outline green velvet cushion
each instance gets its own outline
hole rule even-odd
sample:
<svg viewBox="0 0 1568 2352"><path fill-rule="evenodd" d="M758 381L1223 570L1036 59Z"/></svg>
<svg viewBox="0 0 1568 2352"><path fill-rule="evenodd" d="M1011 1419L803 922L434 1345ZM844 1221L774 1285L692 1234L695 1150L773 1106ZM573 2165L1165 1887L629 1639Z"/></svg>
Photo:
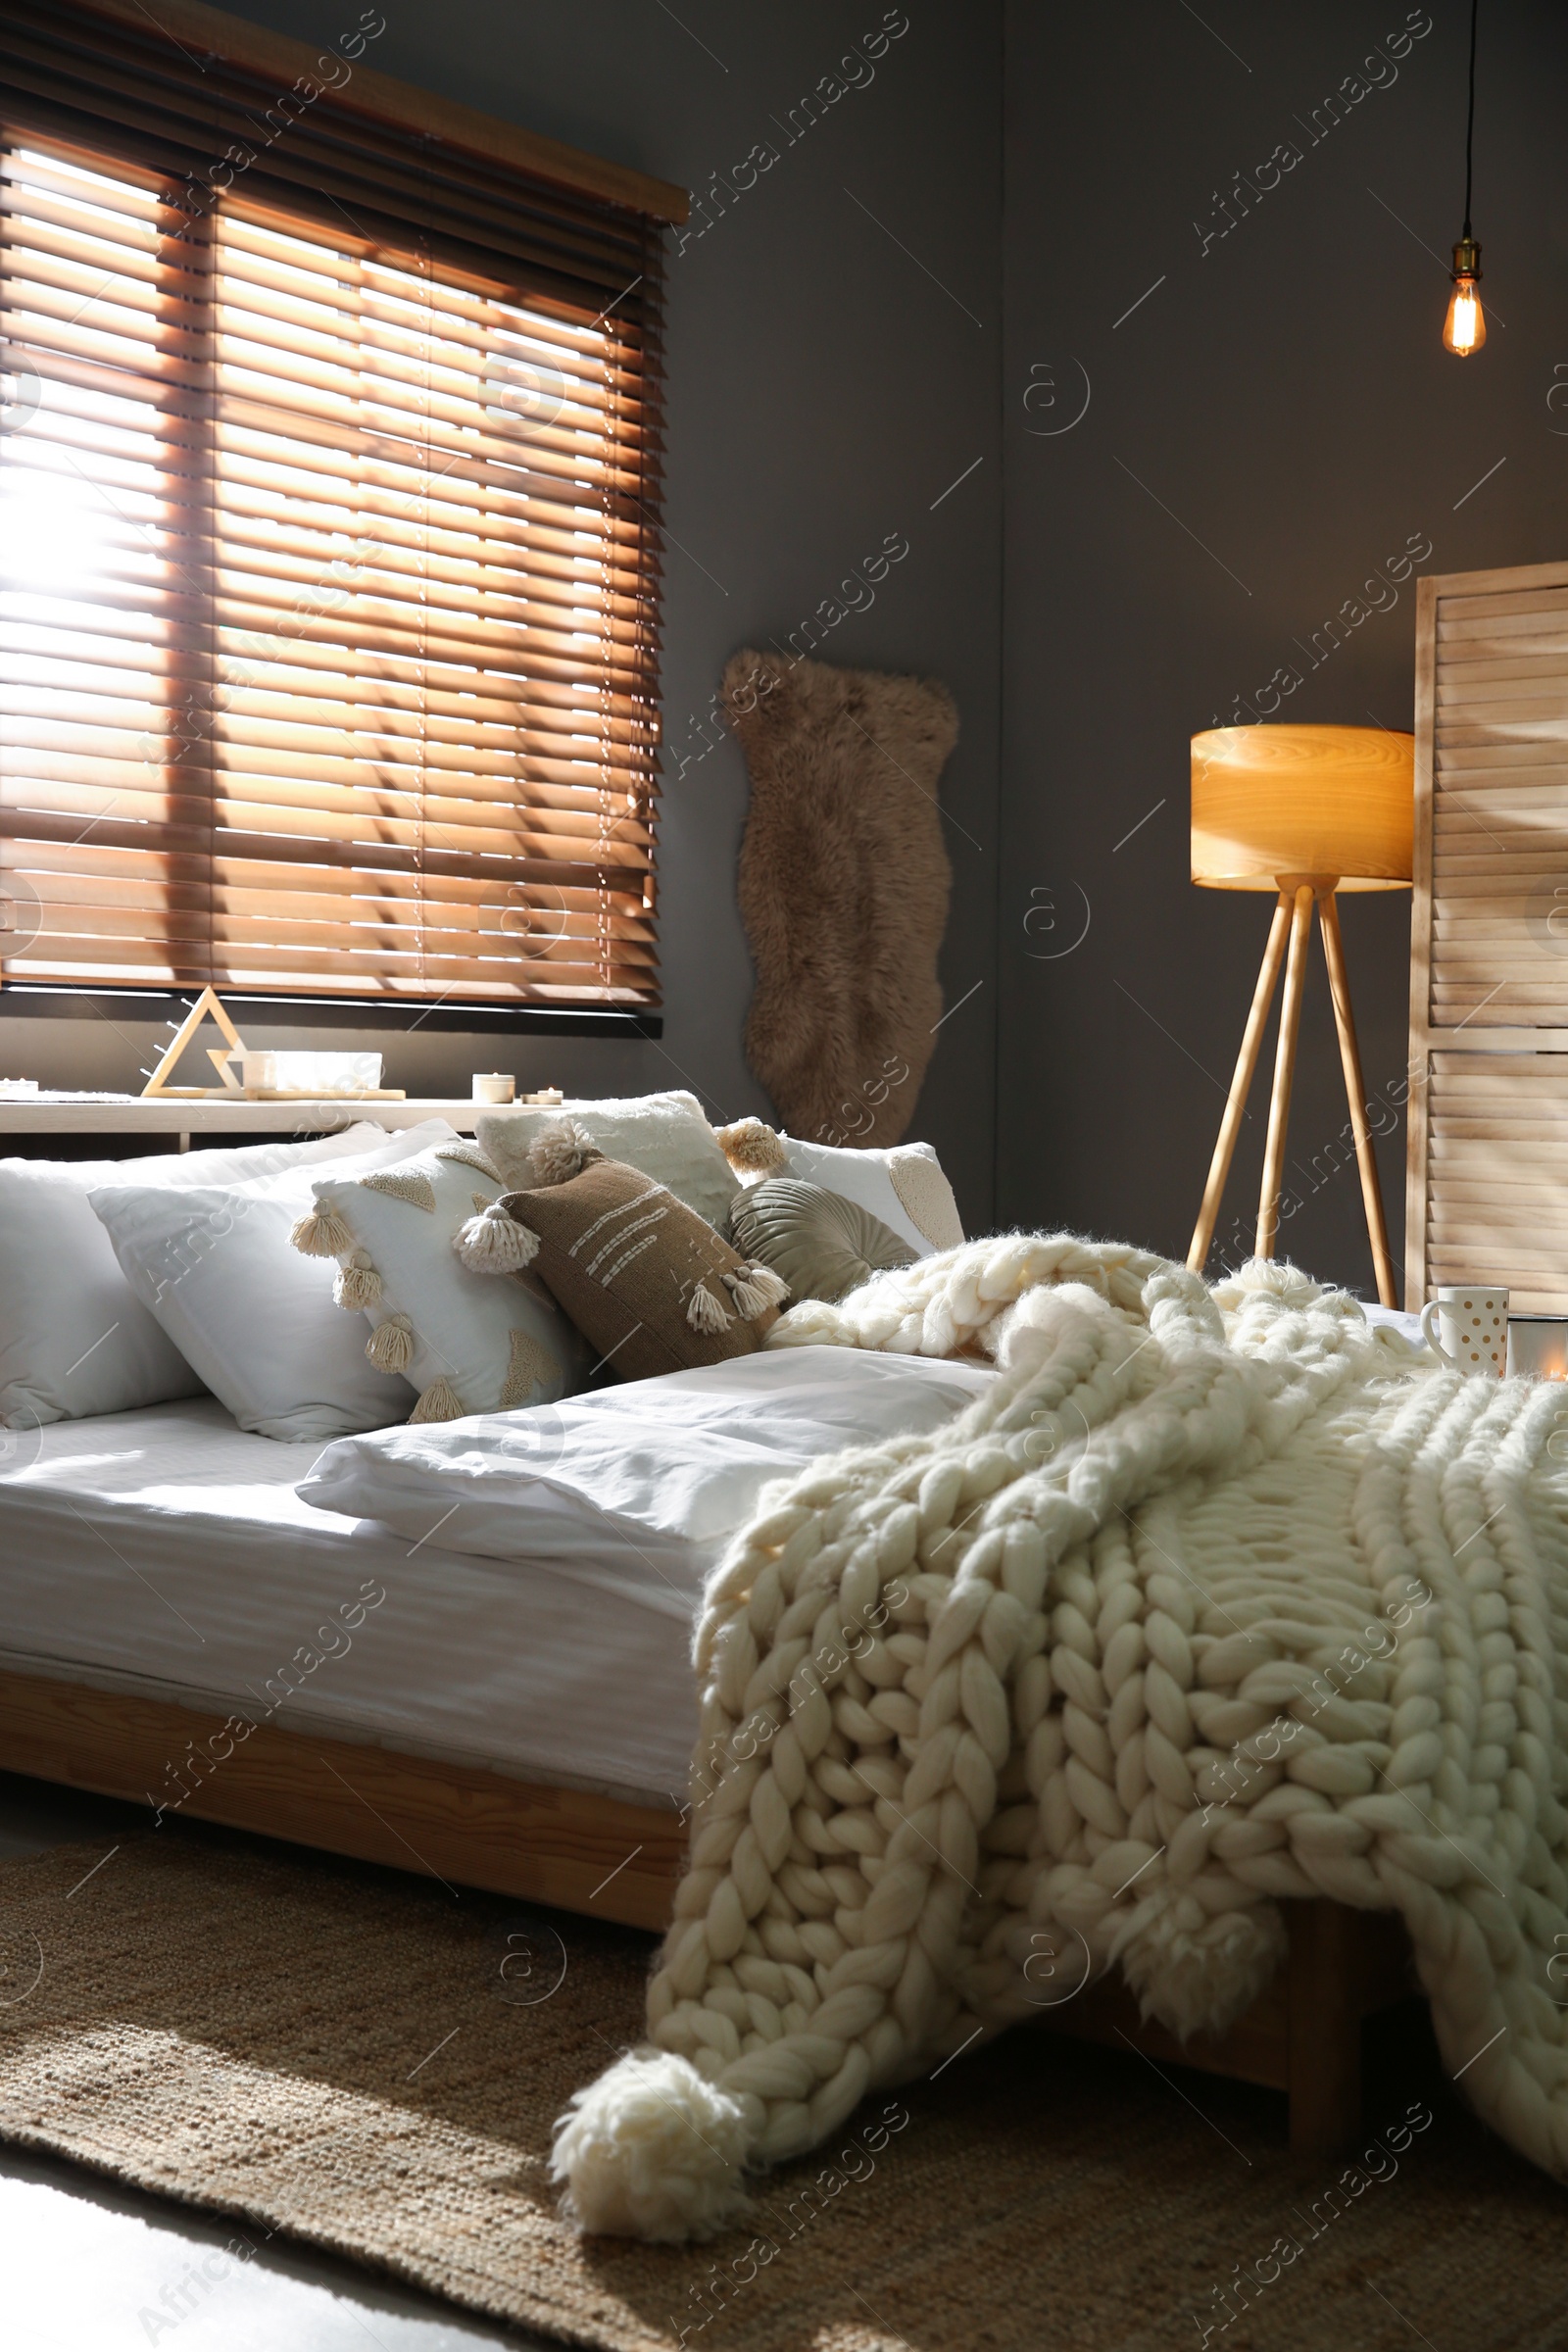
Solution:
<svg viewBox="0 0 1568 2352"><path fill-rule="evenodd" d="M735 1201L728 1223L734 1247L748 1259L770 1266L788 1284L792 1299L837 1300L876 1272L914 1263L915 1252L878 1217L858 1203L811 1183L791 1177L774 1177L756 1184Z"/></svg>

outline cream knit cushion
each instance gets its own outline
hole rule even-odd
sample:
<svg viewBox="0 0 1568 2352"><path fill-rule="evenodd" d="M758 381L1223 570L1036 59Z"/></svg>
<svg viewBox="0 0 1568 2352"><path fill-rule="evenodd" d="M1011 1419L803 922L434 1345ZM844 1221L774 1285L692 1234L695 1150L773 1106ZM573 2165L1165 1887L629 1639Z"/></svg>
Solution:
<svg viewBox="0 0 1568 2352"><path fill-rule="evenodd" d="M1223 2029L1261 1988L1284 1948L1279 1898L1320 1895L1404 1915L1446 2062L1488 2122L1542 2166L1568 2174L1568 1989L1555 1982L1568 1941L1568 1397L1561 1386L1445 1373L1289 1268L1257 1263L1213 1293L1187 1270L1129 1249L1017 1235L970 1245L781 1318L768 1345L842 1344L946 1356L981 1344L1005 1376L955 1425L823 1463L770 1496L709 1588L697 1644L703 1726L693 1771L690 1868L649 1994L649 2042L577 2096L557 2134L556 2168L581 2226L664 2238L710 2234L739 2208L744 2170L811 2147L874 2085L896 2082L1032 2009L1025 1970L1042 1935L1081 1940L1094 1970L1117 1963L1150 2012L1179 2034Z"/></svg>
<svg viewBox="0 0 1568 2352"><path fill-rule="evenodd" d="M534 1144L567 1117L581 1127L607 1158L627 1164L659 1182L716 1230L721 1227L740 1187L695 1096L681 1090L635 1098L570 1101L559 1107L519 1106L496 1111L477 1120L477 1140L512 1189L524 1189L538 1182L529 1157Z"/></svg>

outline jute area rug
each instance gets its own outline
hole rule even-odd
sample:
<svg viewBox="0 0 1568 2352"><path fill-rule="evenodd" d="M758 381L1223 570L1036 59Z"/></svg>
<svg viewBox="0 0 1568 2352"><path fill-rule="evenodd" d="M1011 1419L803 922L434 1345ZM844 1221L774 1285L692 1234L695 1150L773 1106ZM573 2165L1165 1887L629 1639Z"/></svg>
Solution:
<svg viewBox="0 0 1568 2352"><path fill-rule="evenodd" d="M546 2172L551 2126L568 2094L637 2034L651 1939L416 1880L181 1825L102 1849L63 1848L0 1870L0 2133L138 2184L351 2256L483 2312L574 2344L633 2352L684 2343L740 2352L1134 2352L1208 2342L1238 2352L1557 2352L1568 2334L1568 2199L1478 2129L1443 2089L1417 2029L1378 2052L1353 2191L1341 2165L1288 2156L1282 2104L1262 2093L1021 2031L864 2108L817 2156L761 2181L750 2226L699 2250L581 2240L559 2221Z"/></svg>

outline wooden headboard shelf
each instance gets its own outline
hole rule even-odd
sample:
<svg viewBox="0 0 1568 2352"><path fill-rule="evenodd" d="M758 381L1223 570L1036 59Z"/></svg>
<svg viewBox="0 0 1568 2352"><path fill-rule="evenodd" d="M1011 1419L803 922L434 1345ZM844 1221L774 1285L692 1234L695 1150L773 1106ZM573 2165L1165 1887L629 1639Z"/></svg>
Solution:
<svg viewBox="0 0 1568 2352"><path fill-rule="evenodd" d="M1519 1311L1568 1311L1568 563L1434 577L1420 583L1417 615L1415 802L1406 1242L1406 1308L1418 1309L1440 1285L1469 1281L1507 1286Z"/></svg>

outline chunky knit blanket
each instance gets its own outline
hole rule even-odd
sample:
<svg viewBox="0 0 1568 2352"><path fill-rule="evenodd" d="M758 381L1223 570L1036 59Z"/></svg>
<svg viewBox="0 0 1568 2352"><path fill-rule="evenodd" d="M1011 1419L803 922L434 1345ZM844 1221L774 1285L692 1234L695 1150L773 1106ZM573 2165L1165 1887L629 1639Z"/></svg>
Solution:
<svg viewBox="0 0 1568 2352"><path fill-rule="evenodd" d="M576 2097L557 2132L556 2174L582 2228L666 2239L709 2235L743 2209L746 2171L804 2151L840 2125L860 2097L1029 2014L1055 1983L1119 1967L1150 2013L1180 2034L1223 2030L1258 1992L1284 1951L1280 1898L1320 1896L1403 1914L1446 2061L1488 2122L1544 2168L1568 2176L1568 1390L1447 1373L1289 1268L1257 1262L1217 1290L1163 1259L1073 1239L1015 1236L967 1245L782 1318L771 1345L821 1343L996 1359L996 1386L949 1428L828 1459L768 1495L709 1589L696 1644L704 1713L692 1788L690 1866L649 1992L648 2040Z"/></svg>

